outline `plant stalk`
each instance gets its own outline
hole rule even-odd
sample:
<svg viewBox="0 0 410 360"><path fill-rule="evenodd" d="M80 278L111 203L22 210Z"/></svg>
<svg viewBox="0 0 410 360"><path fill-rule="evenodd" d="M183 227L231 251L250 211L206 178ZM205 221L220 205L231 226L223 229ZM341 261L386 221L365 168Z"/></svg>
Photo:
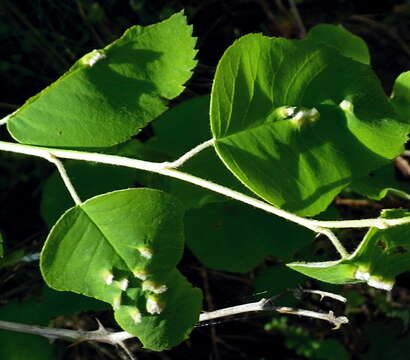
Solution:
<svg viewBox="0 0 410 360"><path fill-rule="evenodd" d="M146 161L113 155L41 147L0 141L0 150L41 157L50 161L50 156L67 159L79 160L121 166L157 173L191 183L217 193L221 194L278 216L305 227L317 233L327 236L343 258L345 258L349 255L340 242L330 229L335 228L358 228L375 227L380 229L384 229L395 226L410 223L410 216L397 219L384 219L378 218L372 219L329 221L323 221L305 218L299 216L273 206L265 202L241 193L226 187L181 171L172 168L172 162L159 163ZM186 160L183 155L178 161L176 165L180 165L180 159ZM204 148L210 144L205 143ZM193 157L191 152L189 158Z"/></svg>

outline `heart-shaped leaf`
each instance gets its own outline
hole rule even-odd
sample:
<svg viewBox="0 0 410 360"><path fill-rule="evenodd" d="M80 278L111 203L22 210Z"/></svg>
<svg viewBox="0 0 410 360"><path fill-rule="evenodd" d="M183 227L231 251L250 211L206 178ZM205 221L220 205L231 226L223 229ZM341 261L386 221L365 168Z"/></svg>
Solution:
<svg viewBox="0 0 410 360"><path fill-rule="evenodd" d="M403 272L408 270L410 263L410 244L408 240L410 233L410 224L405 224L381 230L374 228L370 229L354 253L345 260L313 263L292 263L287 265L295 270L313 278L330 283L339 284L366 282L370 286L386 290L391 290L394 284L395 276ZM381 215L381 218L398 218L410 216L410 212L403 210L384 210Z"/></svg>
<svg viewBox="0 0 410 360"><path fill-rule="evenodd" d="M30 99L19 109L8 118L8 130L17 141L27 144L62 147L106 147L126 141L149 122L166 110L166 101L179 95L184 89L183 85L191 76L191 71L195 64L195 40L192 36L192 27L187 25L186 18L181 12L162 22L147 27L135 26L127 30L122 37L101 50L94 50L77 61L68 72L51 85Z"/></svg>
<svg viewBox="0 0 410 360"><path fill-rule="evenodd" d="M49 286L57 290L68 290L98 299L109 303L113 306L118 323L127 331L137 336L146 348L160 350L174 346L186 338L198 319L201 306L201 291L192 287L175 267L182 256L183 244L183 209L171 196L159 191L150 189L128 189L95 197L67 211L53 228L46 242L41 255L41 268L43 276Z"/></svg>
<svg viewBox="0 0 410 360"><path fill-rule="evenodd" d="M314 215L325 209L332 200L352 179L361 177L401 153L410 126L398 117L375 76L369 67L341 55L331 47L310 40L293 41L254 34L240 38L225 53L217 68L211 96L211 129L215 139L215 147L218 154L228 168L248 187L264 199L278 206L302 215Z"/></svg>

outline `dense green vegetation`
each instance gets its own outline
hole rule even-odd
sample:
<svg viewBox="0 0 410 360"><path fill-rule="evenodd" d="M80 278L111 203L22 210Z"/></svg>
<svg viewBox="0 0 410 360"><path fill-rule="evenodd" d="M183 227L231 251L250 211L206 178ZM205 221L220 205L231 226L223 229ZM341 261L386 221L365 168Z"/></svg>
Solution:
<svg viewBox="0 0 410 360"><path fill-rule="evenodd" d="M64 341L49 344L43 337L0 330L0 356L5 359L33 358L44 359L119 358L122 350L140 358L241 358L253 359L406 358L410 257L408 235L410 228L408 170L406 144L410 126L410 52L405 43L410 36L404 24L410 19L410 3L361 6L352 1L336 1L326 16L321 1L277 2L275 6L263 1L225 2L161 1L101 2L76 1L71 4L18 4L4 0L1 6L2 76L9 87L0 104L4 114L0 131L0 276L1 294L0 321L64 328L95 330L95 317L106 327L130 333L118 349L96 342L75 343L69 349ZM285 313L284 305L320 313L339 330L313 316L301 318L268 312L238 316L225 323L198 324L199 313L271 297L270 309ZM343 306L335 295L320 302L312 289L341 294L348 300Z"/></svg>

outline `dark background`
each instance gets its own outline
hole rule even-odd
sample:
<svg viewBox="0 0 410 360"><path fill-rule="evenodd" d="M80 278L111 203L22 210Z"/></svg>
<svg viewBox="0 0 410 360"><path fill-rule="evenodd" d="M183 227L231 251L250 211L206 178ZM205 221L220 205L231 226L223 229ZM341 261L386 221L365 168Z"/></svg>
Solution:
<svg viewBox="0 0 410 360"><path fill-rule="evenodd" d="M183 8L194 27L194 35L198 37L198 66L181 99L209 93L215 68L225 49L237 38L251 32L261 32L267 35L299 39L303 33L287 0L189 0L159 1L155 0L103 1L69 0L61 1L31 0L0 0L0 117L5 116L64 73L74 61L92 49L100 48L120 36L126 28L135 24L146 25L158 22ZM283 331L266 331L262 328L270 320L269 316L250 316L194 329L190 340L171 350L158 354L144 351L136 353L139 359L318 359L317 355L308 355L314 341L331 338L343 345L350 358L365 359L408 359L410 339L406 332L409 319L409 275L400 275L392 297L398 308L391 308L384 293L363 287L355 289L365 300L360 306L350 325L337 332L332 332L327 324L295 318L290 320ZM318 23L343 24L347 29L363 38L369 46L373 67L387 93L390 93L394 79L402 72L410 69L410 1L334 0L300 0L295 2L304 26L307 30ZM0 154L0 227L7 242L7 252L23 248L28 252L38 252L47 234L47 228L38 214L42 184L53 169L43 161L14 155ZM226 307L253 300L249 277L204 270L188 252L184 260L187 277L206 292L206 307ZM0 306L10 301L27 299L37 294L42 283L35 262L0 272ZM102 345L78 344L68 349L62 342L64 359L114 359L120 356L113 348ZM72 319L73 327L94 327L92 315ZM340 209L361 216L378 216L374 208L348 209ZM322 359L338 359L339 355L331 349ZM10 140L4 129L0 129L0 140ZM319 305L312 301L311 308Z"/></svg>

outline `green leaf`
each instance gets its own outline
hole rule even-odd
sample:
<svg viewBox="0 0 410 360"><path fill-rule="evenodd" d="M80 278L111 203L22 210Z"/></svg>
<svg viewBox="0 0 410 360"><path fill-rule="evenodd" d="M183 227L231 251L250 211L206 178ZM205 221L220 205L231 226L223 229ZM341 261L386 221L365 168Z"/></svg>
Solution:
<svg viewBox="0 0 410 360"><path fill-rule="evenodd" d="M395 82L393 89L392 97L392 101L393 105L398 113L408 122L410 122L410 70L399 75Z"/></svg>
<svg viewBox="0 0 410 360"><path fill-rule="evenodd" d="M211 96L211 130L216 140L215 147L219 156L236 177L259 196L275 205L301 215L314 215L325 209L335 196L354 178L358 178L379 167L401 153L410 127L399 119L384 93L376 77L369 67L342 56L333 48L307 40L295 41L253 34L244 37L234 43L225 53L217 69Z"/></svg>
<svg viewBox="0 0 410 360"><path fill-rule="evenodd" d="M330 283L339 284L366 282L370 286L386 290L391 290L394 284L395 276L408 270L410 262L410 246L408 239L410 232L410 224L405 224L381 230L374 228L370 228L362 241L353 254L344 260L312 263L295 263L287 264L290 268L313 278ZM398 218L410 216L410 212L403 210L383 210L380 218Z"/></svg>
<svg viewBox="0 0 410 360"><path fill-rule="evenodd" d="M198 319L201 306L201 291L192 287L176 268L183 252L183 209L171 196L159 191L150 189L128 189L95 197L67 211L53 228L46 242L41 255L41 268L43 276L49 286L55 289L72 291L110 303L114 309L116 319L122 328L138 337L146 348L160 350L174 346L186 338Z"/></svg>
<svg viewBox="0 0 410 360"><path fill-rule="evenodd" d="M285 266L279 264L274 266L270 266L261 270L255 277L254 282L254 288L256 293L262 293L262 297L266 298L278 295L289 289L296 288L305 282L307 278L297 272L293 271ZM274 299L275 305L282 306L294 306L297 300L293 297L288 295L282 296L278 299Z"/></svg>
<svg viewBox="0 0 410 360"><path fill-rule="evenodd" d="M196 146L212 137L209 127L209 96L203 96L194 98L179 104L162 115L157 119L153 123L155 135L147 144L167 155L169 160L174 160L181 156ZM180 170L228 187L238 191L248 193L248 190L239 183L226 168L217 156L211 147L202 151L183 165ZM228 198L197 186L179 180L169 179L168 183L164 186L159 188L175 195L184 205L186 209L197 208L209 203L223 201L227 201Z"/></svg>
<svg viewBox="0 0 410 360"><path fill-rule="evenodd" d="M122 37L103 49L90 52L75 63L70 70L54 83L27 101L23 106L10 116L7 126L12 136L21 143L57 147L107 147L126 141L149 122L166 110L166 101L174 98L184 90L183 84L191 77L191 71L195 64L195 40L192 36L192 27L187 25L186 18L181 12L160 23L146 27L134 26L127 30Z"/></svg>
<svg viewBox="0 0 410 360"><path fill-rule="evenodd" d="M392 359L399 360L408 360L408 350L410 347L410 338L409 334L403 334L402 327L399 320L383 320L383 322L378 322L367 324L365 328L365 338L369 340L369 346L366 353L359 358L362 360L388 360Z"/></svg>
<svg viewBox="0 0 410 360"><path fill-rule="evenodd" d="M66 165L66 169L74 186L78 191L79 196L83 200L111 191L127 188L134 186L136 181L136 171L133 169L116 166L86 163L87 162L71 162ZM58 171L55 171L46 181L43 188L41 207L41 212L42 216L50 228L65 211L73 206L73 201L63 183Z"/></svg>
<svg viewBox="0 0 410 360"><path fill-rule="evenodd" d="M326 339L326 340L319 342L319 348L315 352L312 358L314 359L321 360L333 359L334 360L348 360L350 357L348 352L344 346L335 339Z"/></svg>
<svg viewBox="0 0 410 360"><path fill-rule="evenodd" d="M297 250L312 241L313 235L310 231L290 223L270 214L236 202L229 201L221 203L208 204L199 209L193 209L187 212L185 218L185 231L187 244L196 256L206 267L217 270L246 273L251 270L265 259L269 254L288 261Z"/></svg>
<svg viewBox="0 0 410 360"><path fill-rule="evenodd" d="M181 156L189 150L212 137L209 127L209 117L210 95L204 95L182 102L166 112L153 121L154 137L150 139L148 143L154 148L166 154L175 159Z"/></svg>
<svg viewBox="0 0 410 360"><path fill-rule="evenodd" d="M341 54L354 60L366 64L370 64L370 57L368 48L364 40L348 31L341 25L336 26L327 24L319 24L310 29L305 39L311 40L323 44L329 45L336 48Z"/></svg>
<svg viewBox="0 0 410 360"><path fill-rule="evenodd" d="M349 187L354 191L371 199L380 200L390 194L409 200L410 200L410 184L406 181L401 181L396 178L396 171L393 162L376 170L371 172L366 176L357 180L353 181Z"/></svg>
<svg viewBox="0 0 410 360"><path fill-rule="evenodd" d="M57 292L45 287L41 297L37 299L33 299L23 302L11 302L4 306L0 307L0 319L4 321L16 322L38 326L50 326L50 321L58 316L75 313L82 311L91 310L97 311L106 309L106 304L76 294L61 292ZM49 340L40 336L24 334L15 332L0 330L0 358L10 360L24 360L28 359L39 360L44 360L48 359L53 360L57 358L55 345L51 344Z"/></svg>

